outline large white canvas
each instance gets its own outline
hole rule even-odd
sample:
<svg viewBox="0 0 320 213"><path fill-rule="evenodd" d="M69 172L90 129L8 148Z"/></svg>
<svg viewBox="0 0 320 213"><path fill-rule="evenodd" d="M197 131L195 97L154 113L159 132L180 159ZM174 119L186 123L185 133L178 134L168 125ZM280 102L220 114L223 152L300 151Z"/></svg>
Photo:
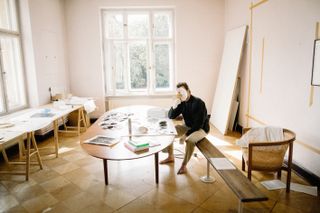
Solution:
<svg viewBox="0 0 320 213"><path fill-rule="evenodd" d="M238 74L239 67L246 31L247 26L244 26L228 31L226 35L222 59L220 67L220 70L216 88L214 99L211 112L211 116L210 121L221 133L226 134L227 129L230 115L230 111Z"/></svg>

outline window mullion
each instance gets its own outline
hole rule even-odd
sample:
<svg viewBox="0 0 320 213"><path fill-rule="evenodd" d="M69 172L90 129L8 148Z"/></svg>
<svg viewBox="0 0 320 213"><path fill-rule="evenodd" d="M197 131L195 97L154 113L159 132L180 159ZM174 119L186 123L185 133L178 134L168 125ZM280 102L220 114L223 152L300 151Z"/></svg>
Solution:
<svg viewBox="0 0 320 213"><path fill-rule="evenodd" d="M154 65L152 56L153 54L153 39L152 41L153 33L153 20L152 16L153 14L151 10L149 13L149 31L148 48L148 60L149 64L148 69L148 91L149 95L150 93L152 94L154 90L154 78L153 71Z"/></svg>
<svg viewBox="0 0 320 213"><path fill-rule="evenodd" d="M112 69L112 83L113 93L115 94L117 89L116 84L117 83L116 80L116 59L115 54L116 56L115 44L113 40L111 48L111 51L112 55L111 53Z"/></svg>
<svg viewBox="0 0 320 213"><path fill-rule="evenodd" d="M152 64L150 72L152 79L152 94L156 93L155 92L156 83L155 68L155 64L154 45L154 13L152 10L150 14L150 18L151 22L150 27L151 35L150 33L151 39L151 50L150 57Z"/></svg>
<svg viewBox="0 0 320 213"><path fill-rule="evenodd" d="M129 93L131 87L130 82L130 73L129 68L130 70L129 53L129 49L128 32L128 15L127 11L124 11L123 14L124 22L124 26L123 31L124 29L124 33L125 49L125 69L124 67L125 81L126 81L125 83L126 93Z"/></svg>
<svg viewBox="0 0 320 213"><path fill-rule="evenodd" d="M3 57L1 43L0 41L0 79L1 93L0 95L2 99L2 103L3 110L0 114L4 114L8 112L7 97L5 90L6 86L5 88L5 74L3 66L3 60L2 55Z"/></svg>
<svg viewBox="0 0 320 213"><path fill-rule="evenodd" d="M0 35L9 36L15 36L19 37L20 35L21 34L17 31L8 30L0 28Z"/></svg>

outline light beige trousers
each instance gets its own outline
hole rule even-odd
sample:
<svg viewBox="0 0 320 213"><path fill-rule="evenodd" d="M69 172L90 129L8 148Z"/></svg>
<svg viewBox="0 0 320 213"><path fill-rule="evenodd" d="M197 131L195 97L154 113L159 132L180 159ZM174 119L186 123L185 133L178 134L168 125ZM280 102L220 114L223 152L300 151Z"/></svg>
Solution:
<svg viewBox="0 0 320 213"><path fill-rule="evenodd" d="M185 165L188 163L194 151L194 146L195 148L196 143L203 139L208 134L202 129L199 130L194 132L187 137L185 139L186 144L185 148L185 152L184 159L182 164ZM186 133L190 128L184 125L176 125L175 127L177 131L178 135L175 137L184 139L183 138ZM173 142L168 148L168 153L169 155L173 155Z"/></svg>

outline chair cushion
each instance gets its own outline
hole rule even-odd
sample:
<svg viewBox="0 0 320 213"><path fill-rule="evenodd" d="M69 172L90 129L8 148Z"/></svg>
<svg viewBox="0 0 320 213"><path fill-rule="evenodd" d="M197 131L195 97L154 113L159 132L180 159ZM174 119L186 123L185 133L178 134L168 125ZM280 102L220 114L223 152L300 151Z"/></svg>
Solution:
<svg viewBox="0 0 320 213"><path fill-rule="evenodd" d="M236 144L242 147L248 147L248 144L251 142L265 142L282 141L284 140L283 129L278 127L266 126L265 127L261 127L253 128L251 129L238 140L237 139Z"/></svg>

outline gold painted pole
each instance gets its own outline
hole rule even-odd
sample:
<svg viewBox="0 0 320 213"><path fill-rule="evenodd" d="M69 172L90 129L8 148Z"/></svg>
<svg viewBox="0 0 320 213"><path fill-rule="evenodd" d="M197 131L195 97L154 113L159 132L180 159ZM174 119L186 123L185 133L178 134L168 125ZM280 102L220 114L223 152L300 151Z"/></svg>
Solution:
<svg viewBox="0 0 320 213"><path fill-rule="evenodd" d="M261 0L261 1L254 4L251 4L250 9L255 9L253 8L257 7L262 4L268 1L269 0Z"/></svg>
<svg viewBox="0 0 320 213"><path fill-rule="evenodd" d="M260 93L262 93L263 76L264 58L264 51L265 41L263 37L262 42L262 49L261 62L261 66L260 81Z"/></svg>
<svg viewBox="0 0 320 213"><path fill-rule="evenodd" d="M252 61L252 39L253 31L252 33L253 16L253 10L251 9L253 5L252 1L251 3L250 10L250 17L249 34L249 66L248 83L248 90L247 107L247 113L249 116L250 112L250 105L251 87L251 79ZM249 119L247 116L246 123L246 127L250 126L249 125Z"/></svg>
<svg viewBox="0 0 320 213"><path fill-rule="evenodd" d="M310 108L313 104L314 92L314 86L311 85L310 89L309 102L309 106Z"/></svg>
<svg viewBox="0 0 320 213"><path fill-rule="evenodd" d="M249 116L250 112L250 107L251 89L251 82L252 64L252 44L253 34L252 30L253 26L253 9L268 1L269 0L261 0L261 1L254 4L252 1L249 8L250 10L250 24L249 29L250 37L250 41L249 46L250 44L249 51L249 64L248 89L247 110L247 113ZM249 123L249 119L247 116L246 123L246 127L248 127Z"/></svg>
<svg viewBox="0 0 320 213"><path fill-rule="evenodd" d="M248 114L246 114L247 118L252 120L260 124L265 126L266 124L266 123Z"/></svg>

